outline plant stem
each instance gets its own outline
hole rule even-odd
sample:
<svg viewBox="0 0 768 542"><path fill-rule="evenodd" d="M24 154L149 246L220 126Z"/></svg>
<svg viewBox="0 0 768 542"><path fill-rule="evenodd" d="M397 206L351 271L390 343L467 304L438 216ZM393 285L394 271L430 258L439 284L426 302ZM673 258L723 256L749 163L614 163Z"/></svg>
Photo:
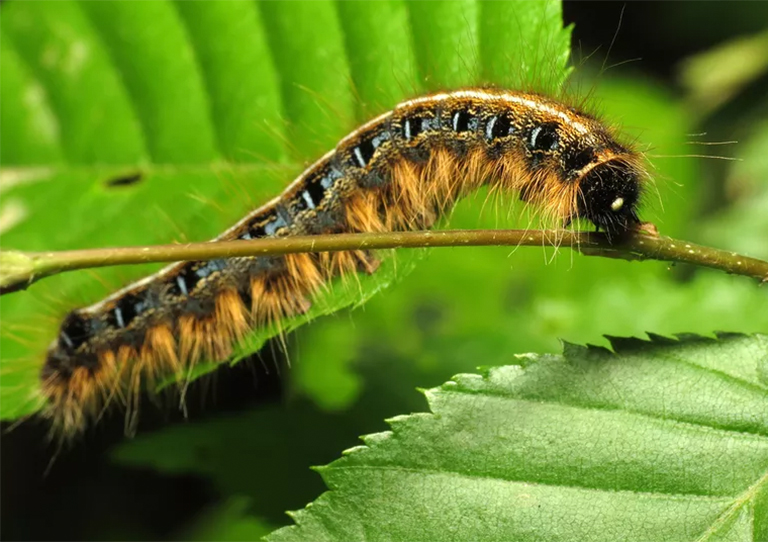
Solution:
<svg viewBox="0 0 768 542"><path fill-rule="evenodd" d="M725 251L657 235L653 226L641 228L619 243L611 243L604 234L577 232L562 230L462 230L332 234L275 238L148 246L76 250L55 252L0 251L0 294L24 289L41 278L70 270L126 264L207 260L223 258L263 256L305 252L330 252L350 250L459 246L558 246L574 249L586 255L609 257L630 260L656 260L685 263L718 269L731 273L755 278L763 282L768 281L768 262Z"/></svg>

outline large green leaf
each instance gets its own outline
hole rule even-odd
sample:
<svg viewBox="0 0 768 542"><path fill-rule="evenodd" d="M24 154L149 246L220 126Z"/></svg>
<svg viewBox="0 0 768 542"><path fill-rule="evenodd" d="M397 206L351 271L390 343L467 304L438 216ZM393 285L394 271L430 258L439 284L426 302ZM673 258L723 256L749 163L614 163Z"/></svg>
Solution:
<svg viewBox="0 0 768 542"><path fill-rule="evenodd" d="M768 535L768 336L723 335L716 340L687 335L675 341L655 336L649 341L611 338L612 350L566 344L563 355L518 355L518 365L491 368L484 376L462 374L440 387L425 392L432 412L397 417L389 421L393 430L364 437L365 445L348 450L344 457L318 470L331 490L302 511L293 514L297 524L269 535L270 541L311 540L764 540Z"/></svg>
<svg viewBox="0 0 768 542"><path fill-rule="evenodd" d="M0 90L4 198L12 212L3 232L3 246L27 250L46 250L170 242L175 239L204 240L217 234L259 203L270 199L300 171L302 164L319 156L361 121L416 93L468 84L507 83L552 90L559 88L565 76L570 32L562 28L559 2L501 4L473 2L175 2L156 0L145 2L16 2L3 6L1 51L4 69ZM37 377L45 349L65 311L97 300L124 283L159 267L143 266L74 273L51 278L0 301L4 322L2 341L2 418L11 419L38 409ZM377 275L338 286L317 300L308 314L281 325L286 331L320 315L364 300L410 268L408 261L390 262ZM241 353L256 350L275 330L255 332ZM138 174L138 182L126 186L109 182ZM515 23L511 28L498 23L501 16Z"/></svg>

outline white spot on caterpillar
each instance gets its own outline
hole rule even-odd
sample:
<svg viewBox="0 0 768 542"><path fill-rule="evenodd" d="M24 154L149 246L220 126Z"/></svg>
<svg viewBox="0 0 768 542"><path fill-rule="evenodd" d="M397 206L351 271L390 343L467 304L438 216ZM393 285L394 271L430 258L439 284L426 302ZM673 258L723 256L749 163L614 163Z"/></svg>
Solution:
<svg viewBox="0 0 768 542"><path fill-rule="evenodd" d="M623 206L624 204L624 199L620 197L614 200L611 205L611 209L615 212L619 211Z"/></svg>
<svg viewBox="0 0 768 542"><path fill-rule="evenodd" d="M301 194L309 209L315 209L315 205L312 199L310 194L306 190L301 193Z"/></svg>
<svg viewBox="0 0 768 542"><path fill-rule="evenodd" d="M181 291L183 295L188 295L188 290L184 280L181 276L176 276L176 281L180 291Z"/></svg>
<svg viewBox="0 0 768 542"><path fill-rule="evenodd" d="M125 323L123 317L121 309L118 307L114 309L115 318L119 328L123 328L125 327Z"/></svg>
<svg viewBox="0 0 768 542"><path fill-rule="evenodd" d="M357 161L361 168L366 166L366 162L360 150L359 146L354 148L353 152Z"/></svg>
<svg viewBox="0 0 768 542"><path fill-rule="evenodd" d="M488 122L486 128L486 139L491 140L492 138L492 132L496 122L497 122L498 117L497 116L493 116Z"/></svg>
<svg viewBox="0 0 768 542"><path fill-rule="evenodd" d="M540 133L542 129L542 127L537 125L531 133L530 140L530 146L533 148L537 147L536 146L536 142ZM615 201L614 204L615 206ZM613 204L612 207L613 209Z"/></svg>
<svg viewBox="0 0 768 542"><path fill-rule="evenodd" d="M62 338L69 348L72 348L74 345L72 341L68 335L64 332L63 331L60 333L60 337Z"/></svg>

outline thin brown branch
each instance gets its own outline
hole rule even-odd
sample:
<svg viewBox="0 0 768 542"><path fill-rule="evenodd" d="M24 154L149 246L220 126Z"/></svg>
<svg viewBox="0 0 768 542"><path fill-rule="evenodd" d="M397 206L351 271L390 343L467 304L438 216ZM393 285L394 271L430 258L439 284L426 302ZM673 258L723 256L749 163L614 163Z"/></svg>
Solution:
<svg viewBox="0 0 768 542"><path fill-rule="evenodd" d="M350 250L459 246L529 246L556 245L574 249L586 255L609 257L630 260L656 260L685 263L717 269L730 273L752 277L764 282L768 281L768 262L726 251L657 235L653 226L647 225L619 243L611 243L604 234L577 232L562 230L462 230L336 234L182 244L77 250L53 252L0 251L0 294L22 290L41 278L71 270L127 264L207 260L224 258L273 255L304 252L330 252Z"/></svg>

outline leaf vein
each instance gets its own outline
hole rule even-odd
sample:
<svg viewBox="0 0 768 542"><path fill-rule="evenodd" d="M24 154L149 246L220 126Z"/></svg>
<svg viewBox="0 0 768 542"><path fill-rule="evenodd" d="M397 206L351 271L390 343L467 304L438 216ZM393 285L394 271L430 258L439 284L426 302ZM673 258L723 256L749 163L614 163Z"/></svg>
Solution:
<svg viewBox="0 0 768 542"><path fill-rule="evenodd" d="M550 488L560 488L580 490L593 493L611 493L626 494L684 501L719 502L731 502L734 497L718 495L687 493L667 493L636 491L626 489L602 488L577 485L557 484L552 484L544 482L518 479L508 479L450 470L442 470L422 468L407 467L395 465L365 465L343 466L330 465L327 470L370 471L389 471L432 476L453 476L472 480L483 479L509 483L525 484L534 486Z"/></svg>

